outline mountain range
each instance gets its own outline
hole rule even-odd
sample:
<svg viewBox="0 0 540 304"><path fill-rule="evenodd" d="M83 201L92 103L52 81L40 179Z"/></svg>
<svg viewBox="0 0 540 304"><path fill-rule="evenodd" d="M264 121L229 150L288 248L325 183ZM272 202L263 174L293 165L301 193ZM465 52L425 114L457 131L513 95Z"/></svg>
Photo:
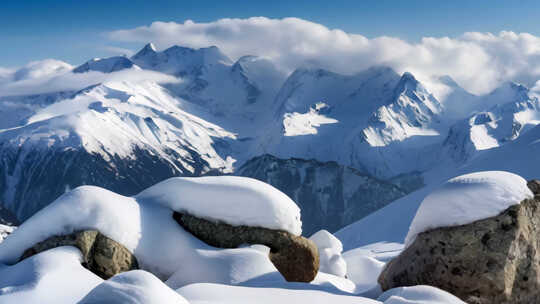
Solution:
<svg viewBox="0 0 540 304"><path fill-rule="evenodd" d="M293 72L282 71L267 59L250 55L233 61L216 47L196 49L175 46L159 52L149 43L131 58L121 56L91 60L65 73L69 75L129 73L151 71L170 75L179 81L161 82L150 79L106 81L72 90L35 94L0 97L0 142L0 203L20 220L24 220L51 202L67 190L86 184L101 186L124 195L132 195L168 177L233 174L253 177L268 182L292 197L302 208L306 234L325 227L333 231L353 222L405 195L483 161L487 170L492 158L500 161L505 155L514 153L510 146L531 133L540 122L540 102L533 91L517 83L506 83L487 95L478 96L467 92L448 76L437 77L437 82L450 90L444 99L437 97L414 75L408 72L400 74L388 67L378 66L353 75L342 75L313 66L296 68Z"/></svg>

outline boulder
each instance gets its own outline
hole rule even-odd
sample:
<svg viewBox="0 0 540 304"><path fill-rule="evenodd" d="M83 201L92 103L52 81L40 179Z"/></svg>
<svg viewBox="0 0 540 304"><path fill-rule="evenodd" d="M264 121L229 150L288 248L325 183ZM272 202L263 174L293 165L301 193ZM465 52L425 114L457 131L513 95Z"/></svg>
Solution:
<svg viewBox="0 0 540 304"><path fill-rule="evenodd" d="M138 262L134 255L122 245L97 231L93 230L86 230L72 233L68 235L53 236L35 245L24 252L20 259L21 260L50 249L62 246L73 246L79 248L82 254L83 266L102 278L107 279L119 273L131 270L138 269Z"/></svg>
<svg viewBox="0 0 540 304"><path fill-rule="evenodd" d="M443 289L457 296L468 303L475 304L500 303L540 303L540 209L539 182L529 182L529 186L536 195L534 199L526 199L519 204L510 207L497 216L480 220L463 226L437 228L419 234L413 243L396 258L389 262L377 280L383 290L404 286L429 285Z"/></svg>
<svg viewBox="0 0 540 304"><path fill-rule="evenodd" d="M261 244L270 247L270 252L269 257L271 261L288 282L311 282L315 277L319 268L319 257L317 247L313 242L303 237L294 235L286 231L274 230L260 227L240 226L233 226L228 224L206 220L182 213L174 212L173 217L179 225L192 234L209 245L221 248L236 248L244 244Z"/></svg>

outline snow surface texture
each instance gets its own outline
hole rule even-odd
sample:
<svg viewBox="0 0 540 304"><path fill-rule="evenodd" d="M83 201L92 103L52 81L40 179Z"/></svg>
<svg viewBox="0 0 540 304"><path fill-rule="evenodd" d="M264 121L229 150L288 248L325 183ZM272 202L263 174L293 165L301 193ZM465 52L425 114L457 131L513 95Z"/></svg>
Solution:
<svg viewBox="0 0 540 304"><path fill-rule="evenodd" d="M82 256L78 249L70 246L65 246L52 249L31 257L19 263L12 266L8 266L0 263L0 303L67 303L76 303L81 299L96 286L102 282L102 279L81 266Z"/></svg>
<svg viewBox="0 0 540 304"><path fill-rule="evenodd" d="M310 237L309 239L315 243L318 248L319 256L319 261L320 265L319 267L319 271L335 275L340 277L344 277L347 273L347 265L345 261L341 255L343 247L340 241L334 236L326 230L320 230Z"/></svg>
<svg viewBox="0 0 540 304"><path fill-rule="evenodd" d="M402 287L391 289L382 294L378 299L386 304L466 304L458 298L442 290L430 286L420 285L419 286L407 287Z"/></svg>
<svg viewBox="0 0 540 304"><path fill-rule="evenodd" d="M170 303L181 304L189 304L186 300L172 289L166 285L151 273L139 270L135 270L119 274L102 283L92 290L79 304L121 303L128 304L166 304Z"/></svg>
<svg viewBox="0 0 540 304"><path fill-rule="evenodd" d="M515 174L502 171L483 171L460 176L449 180L432 192L423 200L411 225L405 240L405 246L410 245L415 239L418 234L431 229L442 227L464 225L478 220L495 216L511 206L518 204L524 199L533 197L533 193L527 186L526 180Z"/></svg>

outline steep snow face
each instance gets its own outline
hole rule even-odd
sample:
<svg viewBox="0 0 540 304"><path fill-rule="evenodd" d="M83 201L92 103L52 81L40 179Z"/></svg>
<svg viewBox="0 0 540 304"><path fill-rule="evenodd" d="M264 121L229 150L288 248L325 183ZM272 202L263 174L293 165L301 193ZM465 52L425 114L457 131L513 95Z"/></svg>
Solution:
<svg viewBox="0 0 540 304"><path fill-rule="evenodd" d="M275 127L260 142L256 149L285 158L291 157L310 158L326 161L333 160L352 167L365 170L377 176L387 178L400 174L425 169L437 161L431 158L418 158L418 151L423 150L442 141L445 130L438 120L443 106L411 74L406 73L401 77L389 68L377 67L352 76L345 76L318 69L299 69L290 76L276 97L276 103L281 104L275 116Z"/></svg>
<svg viewBox="0 0 540 304"><path fill-rule="evenodd" d="M167 90L153 82L132 83L126 82L112 82L88 88L77 93L71 98L59 101L37 109L17 127L0 130L0 143L3 165L0 171L0 188L4 205L23 220L70 188L87 183L102 185L126 194L133 194L154 183L174 175L199 175L211 170L231 172L234 160L227 152L227 142L235 139L236 135L183 110L190 104L173 96ZM47 181L43 180L45 173L56 176L55 185L47 185Z"/></svg>
<svg viewBox="0 0 540 304"><path fill-rule="evenodd" d="M332 162L320 162L313 160L291 159L286 160L277 158L270 155L264 155L250 160L236 171L236 175L251 177L269 183L289 196L300 206L303 220L303 230L306 236L322 229L334 231L382 207L392 201L404 195L405 191L394 185L377 179L351 168Z"/></svg>
<svg viewBox="0 0 540 304"><path fill-rule="evenodd" d="M498 89L489 95L483 98L483 104L495 103L490 109L476 113L464 120L459 121L450 128L449 134L444 144L445 147L452 157L458 161L462 162L476 155L478 151L494 148L504 144L517 138L523 133L540 123L540 102L537 97L533 96L528 89L523 86L513 83L509 83Z"/></svg>
<svg viewBox="0 0 540 304"><path fill-rule="evenodd" d="M300 113L294 112L285 114L283 120L284 136L295 136L302 135L317 134L317 128L324 124L331 124L339 122L334 119L327 117L323 115L324 111L328 106L320 101L312 107L310 107L308 113Z"/></svg>
<svg viewBox="0 0 540 304"><path fill-rule="evenodd" d="M496 216L509 207L520 203L524 199L534 197L531 191L527 186L527 181L518 175L502 171L483 171L464 175L450 179L427 196L422 202L412 222L408 233L405 239L405 246L410 245L416 238L418 234L431 229L442 227L464 225L482 219Z"/></svg>
<svg viewBox="0 0 540 304"><path fill-rule="evenodd" d="M121 56L114 56L116 57L102 58L95 58L79 66L72 71L75 73L83 73L91 71L96 71L105 73L109 73L131 68L140 69L129 59L125 57Z"/></svg>
<svg viewBox="0 0 540 304"><path fill-rule="evenodd" d="M394 100L391 104L380 107L370 119L368 127L363 131L366 141L373 147L386 146L395 141L401 141L413 136L436 136L439 134L432 122L437 122L438 117L435 117L442 111L442 107L438 100L430 93L409 73L405 73L394 90Z"/></svg>

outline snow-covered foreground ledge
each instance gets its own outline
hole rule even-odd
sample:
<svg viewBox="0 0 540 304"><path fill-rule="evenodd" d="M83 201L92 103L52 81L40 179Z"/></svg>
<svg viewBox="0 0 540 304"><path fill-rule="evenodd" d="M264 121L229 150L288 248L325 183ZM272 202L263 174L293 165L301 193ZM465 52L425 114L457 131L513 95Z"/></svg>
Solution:
<svg viewBox="0 0 540 304"><path fill-rule="evenodd" d="M327 231L318 232L312 239L324 253L324 270L332 273L320 272L312 283L287 283L268 258L269 248L257 245L234 249L219 249L207 245L182 229L172 218L173 211L183 212L204 218L234 225L245 225L284 230L297 235L301 233L300 210L287 196L270 186L255 180L237 177L207 177L202 178L173 178L152 187L133 197L126 197L98 187L84 186L69 192L25 222L0 244L0 303L210 303L273 303L278 302L351 303L408 303L408 298L431 303L463 303L448 294L435 288L411 289L415 292L397 291L383 299L376 300L380 293L374 284L385 259L377 260L376 256L364 257L365 251L359 250L344 259L341 255L342 243ZM69 246L53 248L18 262L24 251L37 243L55 235L63 235L87 229L96 230L124 246L136 256L141 269L119 274L105 281L82 266L82 254L77 248ZM346 262L355 265L348 274ZM358 284L344 277L346 273L350 277L354 277ZM371 297L359 296L360 292Z"/></svg>

